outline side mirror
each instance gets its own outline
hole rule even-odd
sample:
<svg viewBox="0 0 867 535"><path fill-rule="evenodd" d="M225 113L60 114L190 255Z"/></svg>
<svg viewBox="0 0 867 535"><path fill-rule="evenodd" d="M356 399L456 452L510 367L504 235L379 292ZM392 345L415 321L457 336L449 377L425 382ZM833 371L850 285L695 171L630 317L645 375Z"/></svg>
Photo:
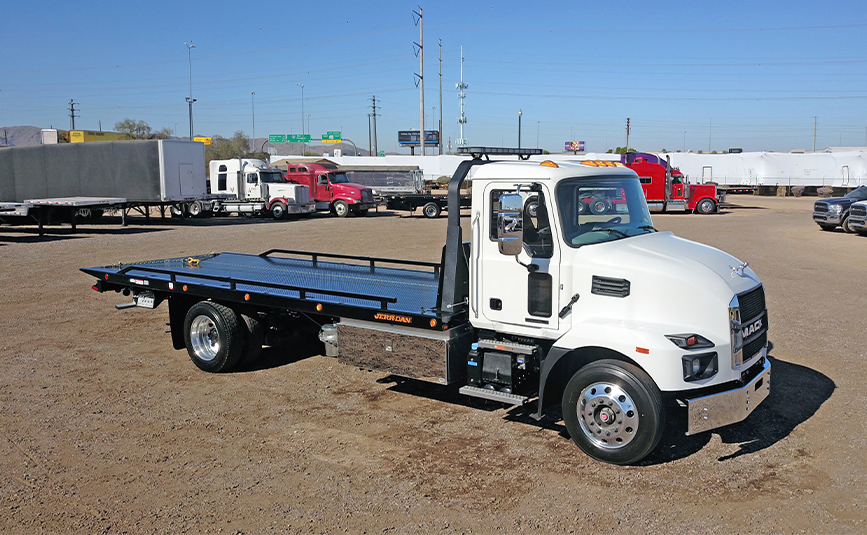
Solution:
<svg viewBox="0 0 867 535"><path fill-rule="evenodd" d="M517 256L522 251L523 245L523 198L518 194L504 194L500 196L500 208L497 215L497 232L499 252L504 255L513 256Z"/></svg>

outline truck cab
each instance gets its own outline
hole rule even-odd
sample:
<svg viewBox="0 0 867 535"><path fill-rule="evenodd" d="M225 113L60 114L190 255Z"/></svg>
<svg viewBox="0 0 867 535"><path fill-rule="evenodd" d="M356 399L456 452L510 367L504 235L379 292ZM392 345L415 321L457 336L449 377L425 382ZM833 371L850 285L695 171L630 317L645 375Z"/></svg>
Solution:
<svg viewBox="0 0 867 535"><path fill-rule="evenodd" d="M717 211L719 204L723 200L722 195L713 184L690 184L688 178L676 168L672 168L668 162L661 163L658 157L649 158L647 156L629 153L625 159L625 165L636 172L639 176L642 188L650 210L661 212L693 211L702 214L709 214Z"/></svg>
<svg viewBox="0 0 867 535"><path fill-rule="evenodd" d="M637 174L622 164L607 161L561 162L499 162L481 166L473 176L472 239L467 296L469 320L481 338L468 359L469 386L460 390L466 394L504 401L515 396L537 397L537 417L548 407L560 403L570 436L589 456L615 463L635 461L657 445L664 416L662 400L678 400L687 406L689 435L742 420L768 393L770 365L767 360L767 314L761 282L747 264L719 250L655 230ZM587 198L598 200L605 210L586 210Z"/></svg>
<svg viewBox="0 0 867 535"><path fill-rule="evenodd" d="M233 201L215 202L215 211L247 213L263 213L270 212L275 219L281 219L290 214L302 214L311 213L314 209L314 205L310 198L309 190L306 186L290 182L284 178L281 171L275 168L269 168L263 160L238 158L229 160L214 160L210 161L209 186L211 194L225 194L236 197Z"/></svg>
<svg viewBox="0 0 867 535"><path fill-rule="evenodd" d="M375 205L372 189L363 185L351 182L346 172L339 170L336 165L329 163L290 163L284 176L287 180L308 186L317 210L328 211L340 217L345 217L351 213L361 216L366 215Z"/></svg>

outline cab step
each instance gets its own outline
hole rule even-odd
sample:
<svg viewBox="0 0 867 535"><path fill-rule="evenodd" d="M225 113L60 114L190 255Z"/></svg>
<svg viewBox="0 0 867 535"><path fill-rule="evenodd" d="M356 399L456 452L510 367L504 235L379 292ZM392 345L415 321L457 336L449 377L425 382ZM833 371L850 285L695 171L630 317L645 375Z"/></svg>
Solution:
<svg viewBox="0 0 867 535"><path fill-rule="evenodd" d="M476 387L467 385L460 388L459 392L465 395L499 402L511 405L524 405L529 401L529 397L508 393L502 392L490 389Z"/></svg>

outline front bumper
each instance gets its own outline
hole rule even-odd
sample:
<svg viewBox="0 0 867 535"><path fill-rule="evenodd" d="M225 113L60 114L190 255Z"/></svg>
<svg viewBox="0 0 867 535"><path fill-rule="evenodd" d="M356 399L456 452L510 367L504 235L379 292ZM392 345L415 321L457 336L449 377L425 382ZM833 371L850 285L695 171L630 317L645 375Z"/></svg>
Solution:
<svg viewBox="0 0 867 535"><path fill-rule="evenodd" d="M312 201L305 203L287 203L286 210L288 214L304 214L313 213L315 210L315 203Z"/></svg>
<svg viewBox="0 0 867 535"><path fill-rule="evenodd" d="M350 205L351 210L355 212L360 211L374 209L376 206L375 202L361 202L354 204Z"/></svg>
<svg viewBox="0 0 867 535"><path fill-rule="evenodd" d="M687 399L688 420L687 435L692 435L742 421L761 404L770 393L771 366L769 360L765 359L763 368L755 377L742 387L736 389L692 399Z"/></svg>
<svg viewBox="0 0 867 535"><path fill-rule="evenodd" d="M849 221L849 226L854 230L863 230L867 229L867 220L850 216Z"/></svg>
<svg viewBox="0 0 867 535"><path fill-rule="evenodd" d="M842 214L835 213L829 212L815 212L814 210L812 217L814 221L819 224L829 224L840 225L842 222Z"/></svg>

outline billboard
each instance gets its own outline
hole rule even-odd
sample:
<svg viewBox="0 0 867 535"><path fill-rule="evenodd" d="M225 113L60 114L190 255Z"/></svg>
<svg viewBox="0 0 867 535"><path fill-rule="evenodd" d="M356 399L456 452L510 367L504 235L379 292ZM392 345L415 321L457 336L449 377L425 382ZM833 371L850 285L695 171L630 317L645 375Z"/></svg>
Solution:
<svg viewBox="0 0 867 535"><path fill-rule="evenodd" d="M565 151L579 152L583 152L585 150L585 146L584 141L565 141Z"/></svg>
<svg viewBox="0 0 867 535"><path fill-rule="evenodd" d="M398 141L400 146L420 146L420 138L418 130L410 130L406 131L398 131ZM425 130L425 146L439 146L439 132L436 130Z"/></svg>

